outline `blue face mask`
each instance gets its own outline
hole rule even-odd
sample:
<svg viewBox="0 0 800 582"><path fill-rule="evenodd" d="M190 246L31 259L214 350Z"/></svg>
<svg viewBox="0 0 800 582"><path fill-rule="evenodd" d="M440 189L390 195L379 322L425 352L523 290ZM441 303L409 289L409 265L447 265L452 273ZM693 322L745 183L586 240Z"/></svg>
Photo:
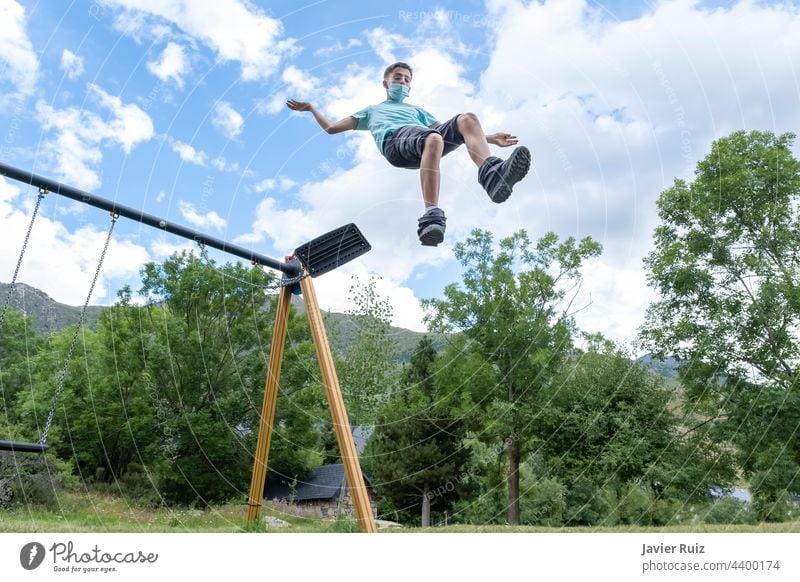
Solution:
<svg viewBox="0 0 800 582"><path fill-rule="evenodd" d="M388 95L391 100L401 102L408 97L409 93L409 89L406 85L398 84L392 84L387 88Z"/></svg>

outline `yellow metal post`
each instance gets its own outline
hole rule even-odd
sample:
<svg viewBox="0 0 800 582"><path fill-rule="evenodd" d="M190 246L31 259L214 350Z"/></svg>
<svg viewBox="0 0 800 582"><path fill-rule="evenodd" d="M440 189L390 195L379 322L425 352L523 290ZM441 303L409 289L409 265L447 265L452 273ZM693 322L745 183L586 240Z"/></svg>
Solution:
<svg viewBox="0 0 800 582"><path fill-rule="evenodd" d="M281 288L277 305L275 324L271 343L269 360L257 442L247 508L247 522L249 523L259 518L263 498L271 437L275 414L276 404L286 336L287 332L291 287L286 286Z"/></svg>
<svg viewBox="0 0 800 582"><path fill-rule="evenodd" d="M362 532L373 533L377 531L359 462L332 355L311 278L306 276L300 283L313 339L318 357L324 385L333 420L333 425L345 470L345 474L356 514L357 521Z"/></svg>

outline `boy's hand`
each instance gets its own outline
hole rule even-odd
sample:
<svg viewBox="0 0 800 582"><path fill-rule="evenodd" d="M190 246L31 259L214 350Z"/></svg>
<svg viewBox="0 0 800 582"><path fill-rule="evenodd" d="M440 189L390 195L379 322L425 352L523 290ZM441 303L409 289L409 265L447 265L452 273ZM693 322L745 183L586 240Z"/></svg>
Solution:
<svg viewBox="0 0 800 582"><path fill-rule="evenodd" d="M494 134L488 135L486 137L488 143L496 145L502 147L507 147L512 146L517 144L518 142L517 136L512 135L508 133L503 132L499 132Z"/></svg>
<svg viewBox="0 0 800 582"><path fill-rule="evenodd" d="M311 111L312 107L311 103L307 102L299 101L293 99L289 99L286 103L287 107L288 107L294 111L302 112L307 111Z"/></svg>
<svg viewBox="0 0 800 582"><path fill-rule="evenodd" d="M291 99L286 100L287 107L294 111L301 112L310 112L321 128L328 134L334 134L350 130L356 129L358 121L355 117L349 116L334 123L328 119L310 103Z"/></svg>

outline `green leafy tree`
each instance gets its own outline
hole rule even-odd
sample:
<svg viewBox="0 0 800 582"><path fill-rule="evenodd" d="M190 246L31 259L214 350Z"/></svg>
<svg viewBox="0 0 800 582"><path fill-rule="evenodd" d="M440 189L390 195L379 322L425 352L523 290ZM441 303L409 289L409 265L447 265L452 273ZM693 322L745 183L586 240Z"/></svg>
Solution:
<svg viewBox="0 0 800 582"><path fill-rule="evenodd" d="M380 493L387 496L395 507L418 512L422 527L431 526L431 508L441 512L448 511L454 502L467 492L469 472L469 451L462 443L465 433L465 424L459 413L458 401L453 401L452 395L438 390L434 380L436 351L427 335L419 342L405 371L401 388L383 409L365 450L364 461Z"/></svg>
<svg viewBox="0 0 800 582"><path fill-rule="evenodd" d="M65 359L75 330L72 326L51 334L45 338L30 367L30 389L20 393L16 408L20 423L38 438L44 433L51 407L54 413L53 421L47 436L47 443L58 456L65 459L71 458L74 448L71 443L69 431L64 431L67 419L74 419L73 413L76 409L82 414L90 414L84 406L75 406L72 394L86 386L88 367L86 363L85 346L95 346L95 331L84 329L76 344L73 357L69 363ZM62 392L56 400L60 378L66 369Z"/></svg>
<svg viewBox="0 0 800 582"><path fill-rule="evenodd" d="M708 416L704 422L715 425L715 437L728 439L738 445L742 467L760 497L773 500L784 491L800 491L797 475L800 470L800 439L796 430L800 413L799 380L800 346L800 164L791 153L794 135L739 131L713 143L710 154L698 163L692 183L678 180L658 198L661 223L654 232L654 249L645 260L650 285L659 291L661 298L650 306L642 334L644 345L660 355L675 354L682 362L680 377L687 389L688 404ZM782 452L775 460L776 448Z"/></svg>
<svg viewBox="0 0 800 582"><path fill-rule="evenodd" d="M531 420L540 391L558 371L570 350L574 323L568 310L573 298L567 295L580 286L580 269L584 261L600 254L601 246L588 237L579 242L570 237L561 243L555 234L549 233L533 245L523 230L500 241L496 249L489 231L475 230L467 240L456 245L455 256L465 269L461 285L451 284L446 287L443 299L425 301L432 330L444 332L461 331L470 342L465 347L481 358L490 378L484 385L471 387L473 400L481 405L487 422L480 432L481 439L505 450L507 462L508 524L520 524L520 460L531 443Z"/></svg>
<svg viewBox="0 0 800 582"><path fill-rule="evenodd" d="M374 424L379 409L387 401L398 381L397 345L391 334L391 322L393 311L388 298L381 297L377 289L377 281L373 278L364 284L355 276L350 289L350 298L356 307L347 311L347 324L351 338L344 353L337 362L337 371L351 422L353 426ZM336 332L343 333L344 329Z"/></svg>
<svg viewBox="0 0 800 582"><path fill-rule="evenodd" d="M365 283L354 275L348 296L355 306L347 312L347 318L331 326L331 337L339 339L335 343L346 346L339 352L334 354L336 369L352 431L355 433L358 427L369 427L375 424L381 407L386 403L397 386L400 367L397 361L397 345L391 334L392 307L388 299L379 295L376 278L371 278ZM326 462L339 462L340 454L331 422L330 412L326 412L320 423Z"/></svg>
<svg viewBox="0 0 800 582"><path fill-rule="evenodd" d="M569 361L558 380L547 387L543 395L547 405L542 407L534 421L539 432L538 454L542 459L547 474L568 485L566 521L573 524L593 524L604 520L614 508L596 504L610 490L621 505L634 493L648 494L652 500L704 500L713 486L729 485L734 475L730 455L712 441L699 438L700 433L688 433L683 419L669 408L672 394L661 379L630 359L628 355L608 343L604 346L590 346L589 351Z"/></svg>
<svg viewBox="0 0 800 582"><path fill-rule="evenodd" d="M56 447L65 459L68 455L74 459L83 474L111 483L116 482L124 476L132 462L152 466L157 460L159 438L153 429L156 424L156 414L148 391L146 366L142 353L143 338L153 334L153 330L145 327L150 322L141 320L143 309L124 302L102 312L96 330L84 329L80 338L80 345L70 366L64 391L58 404L60 412L58 422L62 429L61 438Z"/></svg>
<svg viewBox="0 0 800 582"><path fill-rule="evenodd" d="M471 462L469 472L465 479L470 485L467 496L455 503L453 514L453 521L464 523L481 524L507 524L508 503L507 488L507 472L504 446L492 446L470 434L465 442L471 453ZM536 463L527 460L520 464L519 479L520 477L521 509L520 523L525 525L560 526L564 524L564 514L566 510L566 487L555 478L544 476L548 473Z"/></svg>
<svg viewBox="0 0 800 582"><path fill-rule="evenodd" d="M42 343L40 338L36 337L30 319L18 311L10 308L0 308L0 316L3 316L3 323L0 329L0 398L2 402L0 410L0 435L0 439L14 440L23 436L17 434L19 430L26 432L24 427L14 427L18 419L16 404L21 393L31 390L30 375L31 365ZM33 438L33 434L28 431L28 439Z"/></svg>
<svg viewBox="0 0 800 582"><path fill-rule="evenodd" d="M162 441L147 356L150 351L164 351L165 345L155 340L165 319L153 316L146 308L130 305L130 295L124 290L120 295L120 303L101 312L96 331L85 327L80 330L72 359L67 363L66 358L75 330L74 326L50 335L32 365L33 388L20 403L20 414L27 425L36 426L40 432L44 429L50 406L55 406L53 422L48 435L50 450L62 459L74 461L74 466L80 477L117 484L125 476L132 462L154 469L160 458L159 452ZM156 315L167 315L167 311L159 310ZM157 485L151 475L151 488Z"/></svg>
<svg viewBox="0 0 800 582"><path fill-rule="evenodd" d="M274 304L263 291L272 278L256 268L247 269L237 263L217 267L213 261L205 262L190 254L172 256L161 265L149 264L144 268L142 293L165 307L172 316L161 331L160 350L154 350L148 355L152 381L157 388L163 420L162 426L170 469L161 480L162 491L168 500L202 504L241 495L249 480L268 357L266 338L271 337L274 320ZM291 390L282 390L278 406L276 450L271 462L292 472L308 470L320 457L307 452L318 448L318 436L307 421L298 431L291 431L308 414L313 420L318 414L297 402L297 391L305 396L308 382ZM308 338L307 327L304 338L297 337L298 327L290 326L293 330L291 341L301 343ZM303 350L295 344L288 354L302 354ZM286 454L291 450L300 451L299 458ZM289 368L286 378L293 376Z"/></svg>

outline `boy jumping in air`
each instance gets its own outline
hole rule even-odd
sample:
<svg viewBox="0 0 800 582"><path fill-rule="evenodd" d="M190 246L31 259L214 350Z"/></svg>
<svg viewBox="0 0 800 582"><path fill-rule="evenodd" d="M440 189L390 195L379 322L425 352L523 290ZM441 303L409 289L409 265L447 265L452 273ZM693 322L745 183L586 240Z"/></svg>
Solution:
<svg viewBox="0 0 800 582"><path fill-rule="evenodd" d="M420 170L421 189L426 210L419 220L418 237L424 246L436 246L444 240L446 216L439 207L440 173L440 158L465 143L469 154L478 169L478 180L493 202L500 203L508 199L513 187L528 173L531 158L529 150L525 146L516 147L506 161L490 155L488 143L503 147L509 147L518 143L517 137L506 133L484 134L478 117L472 113L459 114L442 124L422 107L404 103L410 92L412 75L412 68L404 62L396 62L385 69L383 83L387 93L387 101L370 106L334 123L325 118L311 103L289 99L286 106L295 111L310 111L319 125L330 135L349 130L370 130L381 153L393 166Z"/></svg>

